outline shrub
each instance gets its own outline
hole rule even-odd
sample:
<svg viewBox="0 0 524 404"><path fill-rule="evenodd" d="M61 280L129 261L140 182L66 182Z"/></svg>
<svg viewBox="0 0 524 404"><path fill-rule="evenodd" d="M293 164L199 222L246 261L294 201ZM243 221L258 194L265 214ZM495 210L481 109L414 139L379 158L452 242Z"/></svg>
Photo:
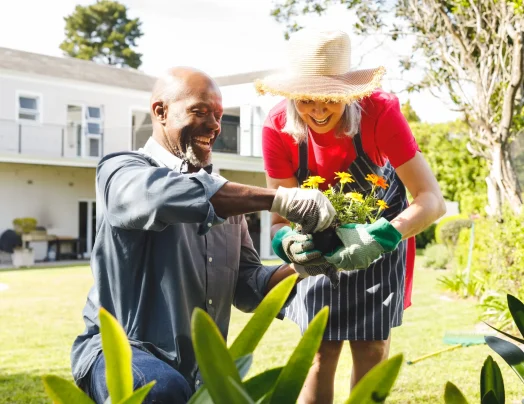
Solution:
<svg viewBox="0 0 524 404"><path fill-rule="evenodd" d="M27 217L25 218L17 218L13 220L13 226L16 233L21 234L28 234L35 230L37 225L37 220L34 218Z"/></svg>
<svg viewBox="0 0 524 404"><path fill-rule="evenodd" d="M449 250L446 246L439 244L434 244L427 247L424 252L425 261L425 265L427 268L440 269L445 269L450 261L450 255Z"/></svg>
<svg viewBox="0 0 524 404"><path fill-rule="evenodd" d="M475 220L474 225L474 240L470 272L470 279L474 278L479 280L477 295L481 297L480 304L482 311L482 319L492 322L495 326L504 328L508 326L509 313L502 296L510 294L524 299L524 233L522 229L522 222L524 218L524 214L516 215L506 208L500 219L492 218L486 218ZM463 229L459 235L457 244L453 251L453 267L456 272L462 271L467 267L470 241L470 229Z"/></svg>
<svg viewBox="0 0 524 404"><path fill-rule="evenodd" d="M463 228L470 228L472 221L465 216L461 215L454 215L442 219L437 225L435 231L435 236L437 244L443 244L451 248L455 246L458 240L460 232Z"/></svg>
<svg viewBox="0 0 524 404"><path fill-rule="evenodd" d="M436 224L434 223L427 228L423 231L415 236L416 242L416 248L424 249L425 248L429 245L435 242L435 232Z"/></svg>

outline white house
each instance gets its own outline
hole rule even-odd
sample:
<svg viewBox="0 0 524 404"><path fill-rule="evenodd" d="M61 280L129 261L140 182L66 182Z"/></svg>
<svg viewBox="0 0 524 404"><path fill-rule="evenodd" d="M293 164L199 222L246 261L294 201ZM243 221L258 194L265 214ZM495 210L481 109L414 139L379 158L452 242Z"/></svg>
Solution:
<svg viewBox="0 0 524 404"><path fill-rule="evenodd" d="M89 256L94 237L95 221L95 167L101 156L116 151L135 150L143 145L150 134L149 97L155 78L134 70L110 67L76 59L53 57L0 47L0 233L13 227L12 220L19 217L34 217L49 235L56 235L63 252L71 252L72 257ZM239 75L216 78L223 94L224 114L222 132L214 147L213 163L216 171L232 181L265 187L265 177L261 155L261 126L268 111L279 99L257 96L252 83L255 78L264 76L268 72L254 72ZM253 239L263 258L270 258L269 213L247 215ZM47 259L48 246L47 242L34 244L37 259Z"/></svg>

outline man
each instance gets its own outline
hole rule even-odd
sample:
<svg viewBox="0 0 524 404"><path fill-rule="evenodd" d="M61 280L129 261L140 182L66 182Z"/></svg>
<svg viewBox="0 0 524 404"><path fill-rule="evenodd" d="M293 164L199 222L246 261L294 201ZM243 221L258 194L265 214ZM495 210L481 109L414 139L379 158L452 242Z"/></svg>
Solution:
<svg viewBox="0 0 524 404"><path fill-rule="evenodd" d="M108 155L101 160L97 169L97 233L91 261L94 283L83 313L87 329L74 342L71 355L73 375L78 385L98 403L103 403L108 395L105 380L105 364L101 349L98 312L101 305L116 317L126 332L133 349L134 389L154 380L158 381L145 402L166 403L185 403L200 384L190 336L190 320L194 307L206 309L226 338L232 303L244 311L252 311L273 286L295 271L289 266L263 267L249 236L246 222L242 214L267 209L301 225L307 233L326 229L336 213L328 200L319 191L284 188L273 190L232 183L217 175L211 175L211 149L220 131L220 120L223 112L220 92L213 80L203 73L190 68L174 68L156 83L151 99L152 135L142 150Z"/></svg>

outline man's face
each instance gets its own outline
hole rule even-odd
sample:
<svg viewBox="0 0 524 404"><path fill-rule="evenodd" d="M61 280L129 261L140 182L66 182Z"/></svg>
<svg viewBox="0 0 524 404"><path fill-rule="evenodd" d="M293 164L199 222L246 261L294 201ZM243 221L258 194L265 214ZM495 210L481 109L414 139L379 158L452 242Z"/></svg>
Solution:
<svg viewBox="0 0 524 404"><path fill-rule="evenodd" d="M190 165L196 168L201 168L211 164L212 147L221 130L220 122L223 112L221 95L218 89L211 83L210 82L188 84L177 100L168 104L164 128L169 141L178 157L188 161Z"/></svg>

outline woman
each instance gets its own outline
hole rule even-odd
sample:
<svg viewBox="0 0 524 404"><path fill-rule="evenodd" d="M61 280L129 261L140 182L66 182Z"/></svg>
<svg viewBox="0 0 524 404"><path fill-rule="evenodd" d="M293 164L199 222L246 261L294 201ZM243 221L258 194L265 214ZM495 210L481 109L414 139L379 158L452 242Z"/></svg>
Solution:
<svg viewBox="0 0 524 404"><path fill-rule="evenodd" d="M436 180L420 152L407 123L401 113L397 97L377 88L384 73L384 68L350 71L350 38L343 32L312 32L305 30L295 34L289 41L289 65L288 72L267 77L256 82L257 91L286 97L270 111L263 128L263 152L268 187L296 187L298 177L315 174L326 179L322 189L335 184L335 172L348 171L354 177L353 192L369 192L368 174L375 174L384 178L389 185L381 196L389 206L383 215L388 231L399 234L398 245L390 252L384 253L365 270L340 272L340 284L334 289L326 276L311 276L299 282L297 295L286 310L286 316L297 323L304 332L309 322L323 306L330 305L330 315L324 338L300 396L301 403L330 403L333 399L335 372L344 341L349 339L353 361L351 386L355 385L371 368L388 357L391 328L401 325L404 308L410 305L415 248L413 237L445 213L445 204ZM273 214L271 236L288 223L282 217ZM408 207L406 187L414 199Z"/></svg>

